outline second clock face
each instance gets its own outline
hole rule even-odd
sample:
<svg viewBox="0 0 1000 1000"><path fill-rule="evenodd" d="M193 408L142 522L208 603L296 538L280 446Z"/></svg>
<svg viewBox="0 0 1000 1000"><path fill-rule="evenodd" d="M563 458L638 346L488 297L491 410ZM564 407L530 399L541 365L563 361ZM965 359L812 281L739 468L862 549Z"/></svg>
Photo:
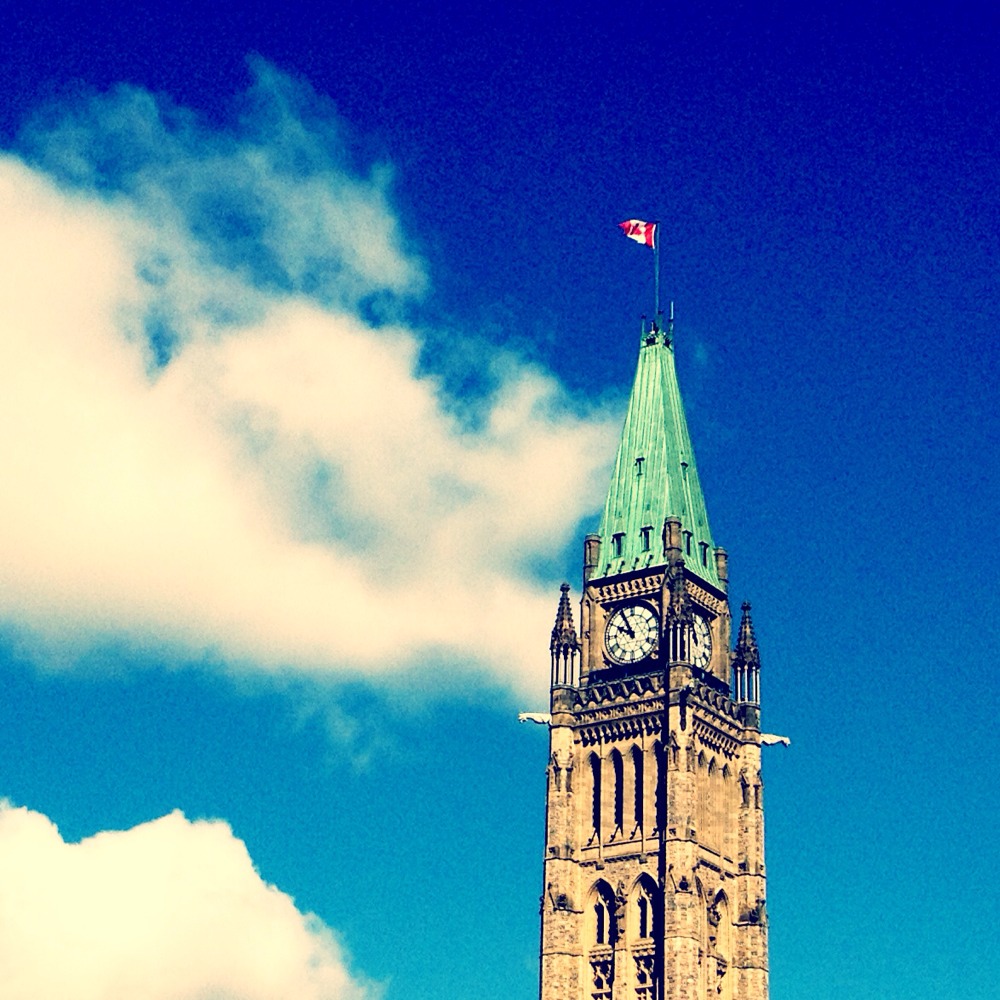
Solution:
<svg viewBox="0 0 1000 1000"><path fill-rule="evenodd" d="M691 633L691 660L694 665L702 669L706 669L711 660L712 654L712 639L711 628L708 621L700 615L695 613Z"/></svg>
<svg viewBox="0 0 1000 1000"><path fill-rule="evenodd" d="M618 609L608 618L605 635L606 646L609 657L618 664L629 664L638 662L650 655L656 645L658 636L658 620L652 609L645 604L632 604Z"/></svg>

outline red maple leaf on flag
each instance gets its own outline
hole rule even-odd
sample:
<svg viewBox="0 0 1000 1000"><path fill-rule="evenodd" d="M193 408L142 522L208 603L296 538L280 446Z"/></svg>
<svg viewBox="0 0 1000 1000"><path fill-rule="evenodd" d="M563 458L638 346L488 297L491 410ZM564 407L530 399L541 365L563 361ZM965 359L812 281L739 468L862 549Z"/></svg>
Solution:
<svg viewBox="0 0 1000 1000"><path fill-rule="evenodd" d="M657 223L634 219L629 219L618 224L626 237L655 249L656 243L656 232L658 227Z"/></svg>

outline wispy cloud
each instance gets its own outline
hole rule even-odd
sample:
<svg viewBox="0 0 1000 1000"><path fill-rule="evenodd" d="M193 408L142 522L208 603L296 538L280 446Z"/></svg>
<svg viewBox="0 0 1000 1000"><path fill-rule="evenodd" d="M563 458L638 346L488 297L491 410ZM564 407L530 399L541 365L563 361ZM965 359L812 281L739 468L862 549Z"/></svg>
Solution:
<svg viewBox="0 0 1000 1000"><path fill-rule="evenodd" d="M401 230L390 205L392 171L388 164L374 164L361 176L353 167L333 105L302 82L285 76L262 60L253 60L254 84L235 104L228 125L215 127L164 97L127 85L49 108L24 128L20 143L30 163L74 190L98 193L110 203L126 204L152 231L136 249L139 272L163 318L179 323L178 336L211 333L219 324L253 315L272 295L303 294L324 305L352 309L373 296L418 294L427 283L422 262L404 249Z"/></svg>
<svg viewBox="0 0 1000 1000"><path fill-rule="evenodd" d="M104 832L75 844L65 842L52 822L41 814L0 801L0 963L5 1000L69 997L80 1000L128 997L132 1000L190 1000L210 996L237 996L246 1000L364 1000L380 993L351 975L336 936L314 916L300 913L291 898L260 879L243 844L223 821L189 821L178 812L128 830Z"/></svg>
<svg viewBox="0 0 1000 1000"><path fill-rule="evenodd" d="M263 63L237 125L215 131L193 115L131 88L94 98L31 132L29 159L0 159L0 451L9 484L0 498L0 614L49 657L113 637L268 669L399 671L433 655L531 691L544 686L546 635L554 608L551 581L538 581L531 567L564 547L579 518L595 507L613 430L603 415L580 413L551 376L509 358L496 361L490 395L477 401L478 420L464 422L437 380L419 372L420 336L387 316L426 285L425 268L408 253L390 204L384 167L356 176L328 106Z"/></svg>

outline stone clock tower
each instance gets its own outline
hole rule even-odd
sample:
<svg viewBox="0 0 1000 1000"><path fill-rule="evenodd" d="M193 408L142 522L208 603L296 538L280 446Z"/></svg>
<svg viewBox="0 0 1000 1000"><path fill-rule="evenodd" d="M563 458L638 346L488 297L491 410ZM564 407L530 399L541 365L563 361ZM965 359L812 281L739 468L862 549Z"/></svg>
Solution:
<svg viewBox="0 0 1000 1000"><path fill-rule="evenodd" d="M585 539L580 632L575 629L568 585L563 585L551 645L551 711L543 893L541 903L540 1000L766 1000L768 993L767 928L759 710L759 657L747 603L732 647L726 552L713 543L677 382L671 330L644 325L636 375L599 533Z"/></svg>

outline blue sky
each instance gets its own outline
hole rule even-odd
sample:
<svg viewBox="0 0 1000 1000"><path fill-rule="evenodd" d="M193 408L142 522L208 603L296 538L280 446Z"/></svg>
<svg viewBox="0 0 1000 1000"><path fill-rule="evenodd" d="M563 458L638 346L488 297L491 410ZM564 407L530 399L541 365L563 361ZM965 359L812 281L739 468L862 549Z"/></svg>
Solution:
<svg viewBox="0 0 1000 1000"><path fill-rule="evenodd" d="M808 9L778 5L497 8L391 5L102 6L9 2L0 13L0 451L6 478L0 501L0 761L0 994L21 998L181 997L424 998L534 996L546 734L515 715L546 704L547 640L563 578L579 593L581 535L596 528L635 362L640 314L651 310L651 260L615 227L625 217L661 219L663 295L676 301L678 367L714 538L729 550L733 601L751 600L762 653L765 728L793 739L765 760L773 1000L942 996L992 997L999 967L985 942L997 920L992 664L997 661L997 266L999 243L997 18L953 5Z"/></svg>

